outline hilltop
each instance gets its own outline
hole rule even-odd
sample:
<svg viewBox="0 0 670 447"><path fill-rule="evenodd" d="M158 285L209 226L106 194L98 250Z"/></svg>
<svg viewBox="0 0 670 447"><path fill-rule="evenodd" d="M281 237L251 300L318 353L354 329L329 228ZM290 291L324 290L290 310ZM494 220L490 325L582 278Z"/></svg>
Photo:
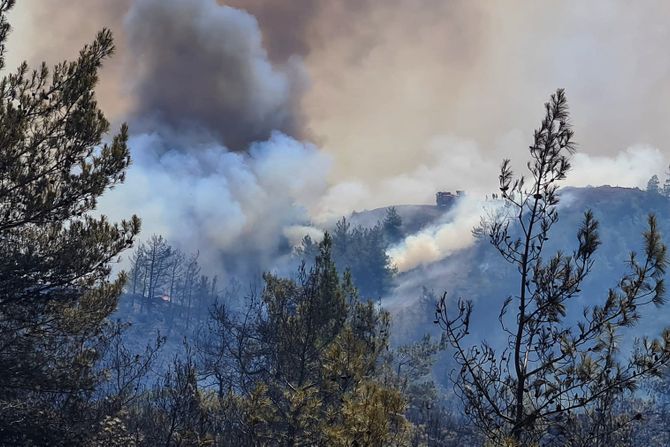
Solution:
<svg viewBox="0 0 670 447"><path fill-rule="evenodd" d="M583 307L600 303L609 289L616 286L617 280L625 270L628 254L632 250L640 253L642 246L642 233L646 228L648 214L655 214L666 245L670 245L670 199L658 194L652 194L633 188L602 186L581 188L567 187L561 190L561 202L558 209L559 219L552 232L546 251L547 257L559 250L570 252L577 247L576 232L585 211L590 208L600 223L600 235L602 242L595 259L595 264L582 293L571 310L579 314ZM440 295L446 291L452 299L463 297L474 301L477 314L482 319L474 328L482 327L482 337L489 324L497 324L497 314L501 302L516 290L518 276L513 267L502 260L496 250L485 240L476 240L473 245L442 260L398 275L395 282L396 288L385 302L393 309L398 330L396 335L399 339L416 338L426 330L433 331L433 298L425 297L425 293ZM670 306L653 313L644 328L636 328L637 333L653 330L670 322Z"/></svg>

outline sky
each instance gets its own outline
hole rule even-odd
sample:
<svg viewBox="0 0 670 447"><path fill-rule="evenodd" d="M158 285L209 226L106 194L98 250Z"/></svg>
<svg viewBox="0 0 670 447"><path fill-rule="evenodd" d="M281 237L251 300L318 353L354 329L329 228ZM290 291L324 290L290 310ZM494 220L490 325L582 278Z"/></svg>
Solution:
<svg viewBox="0 0 670 447"><path fill-rule="evenodd" d="M210 243L230 250L242 236L256 240L259 254L280 233L293 238L303 229L355 210L407 203L432 203L437 190L466 190L477 197L496 190L498 165L503 158L512 158L515 166L523 167L532 132L542 118L543 104L557 87L566 89L579 150L567 183L577 186L608 184L642 188L653 173L664 176L670 155L670 127L666 124L670 99L670 58L666 57L670 33L670 3L663 1L592 1L356 0L21 0L9 17L14 27L8 46L10 67L25 59L32 64L70 58L104 26L113 29L118 48L115 57L105 64L98 91L101 107L113 123L130 122L135 163L129 174L129 187L102 204L112 216L139 211L149 232L162 232L195 246ZM211 237L181 237L194 224ZM129 200L129 190L140 194Z"/></svg>

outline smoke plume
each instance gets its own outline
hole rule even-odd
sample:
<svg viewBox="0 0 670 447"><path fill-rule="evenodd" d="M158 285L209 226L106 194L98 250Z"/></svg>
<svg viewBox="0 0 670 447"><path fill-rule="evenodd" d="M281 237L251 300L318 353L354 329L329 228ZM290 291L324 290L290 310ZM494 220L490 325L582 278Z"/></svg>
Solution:
<svg viewBox="0 0 670 447"><path fill-rule="evenodd" d="M542 104L556 87L566 87L580 150L566 184L640 186L665 166L670 129L664 121L670 97L670 68L664 43L670 36L668 3L656 0L641 9L625 2L569 0L551 7L527 0L500 2L448 0L341 0L113 0L21 0L11 16L15 29L10 42L10 66L25 58L32 63L70 58L105 25L115 32L118 54L105 65L98 93L102 108L116 122L131 121L133 162L127 182L103 201L103 212L123 218L134 211L144 218L145 234L162 233L186 248L200 248L213 262L249 259L265 269L282 244L295 244L303 234L319 235L310 222L324 223L355 210L407 203L432 203L436 190L467 190L473 206L465 204L441 225L410 236L390 253L403 271L442 258L467 245L478 198L496 191L498 163L509 157L522 168L533 131L543 114Z"/></svg>
<svg viewBox="0 0 670 447"><path fill-rule="evenodd" d="M238 274L254 273L274 267L275 258L289 249L286 245L296 241L296 228L309 228L309 211L324 193L331 163L329 156L310 144L294 138L297 133L294 103L299 97L299 86L305 80L298 61L288 61L282 66L271 62L262 46L261 33L255 18L245 11L219 5L213 0L136 0L125 21L135 104L131 122L135 134L130 142L134 160L125 185L110 193L101 204L103 209L118 215L134 212L143 217L145 234L160 233L185 250L199 249L204 264Z"/></svg>
<svg viewBox="0 0 670 447"><path fill-rule="evenodd" d="M271 64L262 43L260 30L256 19L246 12L226 6L220 6L213 0L137 0L126 21L130 51L136 74L134 90L138 105L135 113L141 129L166 126L180 133L187 132L204 133L220 140L228 149L246 150L250 143L268 138L272 131L281 131L290 135L298 136L297 102L303 81L299 62L289 60L281 67Z"/></svg>
<svg viewBox="0 0 670 447"><path fill-rule="evenodd" d="M216 270L220 266L230 273L245 274L272 268L275 256L282 251L286 238L285 231L297 231L291 227L300 224L307 226L310 220L307 209L317 201L326 187L324 175L329 169L329 159L313 147L276 132L268 140L252 144L248 154L234 153L217 144L204 145L189 153L169 148L169 143L157 134L147 134L134 137L131 142L135 155L135 165L129 171L125 184L104 196L100 207L114 212L120 218L134 211L143 217L143 235L161 234L185 250L200 250L203 265Z"/></svg>
<svg viewBox="0 0 670 447"><path fill-rule="evenodd" d="M388 254L400 273L411 270L419 266L427 265L445 258L457 251L470 247L474 240L472 231L480 222L482 216L500 206L499 202L489 202L471 197L467 197L459 200L455 207L444 216L444 222L438 225L433 225L407 237L398 245L389 249Z"/></svg>
<svg viewBox="0 0 670 447"><path fill-rule="evenodd" d="M293 55L301 56L311 81L305 93L289 99L278 117L270 119L291 135L308 135L335 159L330 179L334 182L360 182L374 189L382 180L402 174L428 161L423 148L437 135L452 135L477 141L486 158L498 158L498 142L514 131L528 135L539 119L540 105L556 87L565 87L571 104L577 137L582 153L608 157L633 145L644 144L659 148L666 158L670 129L664 122L670 89L664 81L670 74L664 43L670 36L670 29L666 25L670 12L667 2L652 0L645 9L626 2L569 0L550 7L526 0L499 2L448 0L341 0L219 0L223 4L243 10L258 19L261 43L280 78ZM21 0L14 13L16 29L9 46L18 61L26 53L31 61L71 55L102 26L112 26L119 42L118 57L105 68L101 90L103 109L119 111L119 98L133 81L137 60L122 23L132 0L67 0ZM159 12L186 8L183 23L203 8L200 1L147 2ZM165 40L165 48L176 39L152 19L153 39ZM165 104L154 98L172 121L182 121L173 100ZM228 127L205 115L202 125L217 134ZM502 155L515 159L524 155L527 139ZM193 61L206 65L188 67L197 74L218 62L205 59ZM123 60L133 61L120 81L116 75ZM181 41L188 56L198 41ZM187 27L187 35L195 39L204 35ZM199 106L198 114L207 114L207 107ZM281 104L275 95L268 104ZM159 112L141 106L152 116ZM216 49L204 53L217 57ZM217 34L205 46L212 47ZM229 109L215 105L212 111ZM212 0L206 8L215 11ZM260 118L260 128L269 122ZM459 187L470 190L471 183Z"/></svg>

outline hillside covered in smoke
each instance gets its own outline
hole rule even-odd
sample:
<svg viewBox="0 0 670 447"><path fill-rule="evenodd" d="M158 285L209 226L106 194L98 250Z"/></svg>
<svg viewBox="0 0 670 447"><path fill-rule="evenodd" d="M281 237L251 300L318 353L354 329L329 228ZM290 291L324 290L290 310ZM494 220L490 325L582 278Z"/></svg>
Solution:
<svg viewBox="0 0 670 447"><path fill-rule="evenodd" d="M670 445L670 308L666 305L670 231L670 183L667 115L670 69L666 56L670 8L659 0L644 8L627 3L565 1L551 7L527 0L506 3L448 0L67 0L1 0L0 5L0 359L0 446L151 447L253 446L420 447L475 446L524 447Z"/></svg>
<svg viewBox="0 0 670 447"><path fill-rule="evenodd" d="M594 268L587 281L574 310L577 317L584 307L592 306L601 302L609 289L616 287L616 280L626 269L630 250L641 252L644 243L642 234L648 214L656 214L662 234L670 235L670 199L661 195L635 189L604 186L587 188L563 188L560 194L559 220L547 247L548 257L556 251L569 252L577 248L577 232L584 212L591 209L599 222L603 241L594 262ZM476 239L472 246L458 251L440 261L428 263L406 272L398 274L394 289L387 298L386 304L397 314L398 336L418 337L433 322L434 298L444 292L455 298L460 297L471 299L485 316L477 325L477 335L482 338L487 338L487 328L492 324L497 324L499 305L515 288L515 268L501 261L499 255L485 238ZM656 332L665 325L670 316L668 312L664 310L652 314L643 327L636 327L634 331L637 336ZM435 326L432 331L439 332Z"/></svg>
<svg viewBox="0 0 670 447"><path fill-rule="evenodd" d="M497 321L500 304L515 290L515 268L501 261L497 252L485 238L472 235L480 221L466 220L460 224L462 203L456 201L451 207L440 207L433 205L400 205L392 208L397 211L399 223L396 239L383 241L373 247L375 237L384 238L384 224L390 208L356 212L335 224L316 229L314 237L319 238L326 232L334 233L335 259L339 271L352 270L355 282L364 298L379 302L393 315L393 344L400 345L415 342L428 333L439 338L440 330L433 322L437 299L445 292L454 300L459 297L472 299L479 312L473 327L473 336L495 344L496 340L488 337L488 328ZM670 236L670 198L638 189L604 186L584 188L563 188L560 193L559 221L547 246L547 254L559 251L571 252L577 248L577 231L584 213L590 209L600 224L600 230L604 241L594 260L594 267L577 301L571 309L576 319L584 308L600 303L626 269L629 251L641 251L643 244L642 234L648 214L657 216L662 234ZM211 296L212 285L204 285L205 305L194 302L195 313L206 313L206 307L218 299L238 307L258 283L260 275L233 278L233 286L224 282L217 285L218 297ZM442 232L446 240L460 239L459 246L446 249L438 260L430 250L421 252L426 259L417 259L411 269L399 271L391 255L406 250L407 241L428 239L439 248L439 238L433 237ZM119 316L136 321L132 332L139 338L158 329L171 333L175 328L163 324L170 319L168 307L164 307L153 317L133 314L126 306ZM648 315L643 326L632 329L635 336L651 335L663 328L670 317L670 311L662 310ZM303 260L309 261L314 252L305 253L286 245L282 254L287 264L295 267ZM477 202L480 207L477 217L485 217L487 210L495 209L500 199ZM340 250L343 244L349 244L357 254L349 255ZM343 221L347 225L348 236L338 235ZM193 333L185 326L179 333L190 337ZM384 274L383 265L388 265L392 270ZM453 230L455 237L447 238ZM360 231L359 239L353 236Z"/></svg>
<svg viewBox="0 0 670 447"><path fill-rule="evenodd" d="M668 127L631 118L656 114L611 105L628 103L631 96L650 100L635 102L651 109L663 96L637 82L640 91L597 89L603 66L635 66L641 57L650 79L661 78L667 68L640 51L594 52L601 60L584 58L583 52L561 52L565 65L586 63L588 76L558 76L557 60L546 61L542 43L514 31L514 23L543 23L555 20L575 30L575 40L589 40L586 28L599 35L598 41L612 40L611 28L591 27L586 9L567 7L555 18L539 8L525 19L512 8L422 0L419 8L407 0L384 4L370 1L335 4L317 0L293 2L256 1L174 0L71 1L72 7L91 19L73 26L77 15L56 13L54 5L25 0L11 12L21 24L8 36L28 60L56 62L77 50L97 28L110 27L116 36L116 58L103 68L98 96L114 122L129 121L133 162L126 183L102 199L100 210L114 219L142 211L145 235L160 234L185 250L196 250L219 270L209 273L237 275L283 267L285 244L296 246L302 238L354 211L403 204L432 204L435 191L464 189L477 199L496 190L497 167L502 158L521 159L540 103L559 84L572 91L580 146L569 181L574 187L614 183L620 186L644 187L651 171L666 163L661 149ZM642 19L656 23L658 16L613 9L610 17L623 29L634 29ZM494 55L528 46L528 56L508 65ZM509 84L504 94L486 73L498 72ZM552 49L566 40L558 30L543 44ZM619 84L633 76L627 70L615 70ZM612 119L641 126L611 126ZM49 39L37 30L54 29ZM522 70L528 64L548 70ZM20 55L17 51L8 53L12 63ZM605 116L613 109L625 114ZM435 261L443 251L433 248ZM644 27L645 34L661 28ZM616 39L639 42L617 34ZM402 262L412 266L414 255ZM630 135L613 135L613 129Z"/></svg>

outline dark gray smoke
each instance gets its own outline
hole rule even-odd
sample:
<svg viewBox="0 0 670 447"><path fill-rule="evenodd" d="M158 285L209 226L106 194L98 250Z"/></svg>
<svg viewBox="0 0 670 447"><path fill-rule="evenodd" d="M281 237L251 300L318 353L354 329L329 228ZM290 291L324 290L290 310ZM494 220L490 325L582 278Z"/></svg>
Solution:
<svg viewBox="0 0 670 447"><path fill-rule="evenodd" d="M211 137L232 150L246 150L251 142L267 139L274 130L293 136L300 136L297 102L306 77L298 60L288 58L280 65L271 63L264 48L256 18L244 11L217 4L215 0L137 0L131 9L126 20L127 37L130 65L134 79L135 107L134 129L168 128L176 133Z"/></svg>
<svg viewBox="0 0 670 447"><path fill-rule="evenodd" d="M142 217L144 235L160 234L185 251L199 250L202 262L211 272L238 275L253 274L274 268L302 235L302 228L309 223L309 210L324 193L331 160L313 146L296 138L300 133L296 108L305 78L299 60L288 58L281 64L271 62L263 46L261 31L255 18L247 12L218 4L215 0L135 0L125 20L126 83L132 83L133 105L130 120L132 136L130 140L134 162L125 184L106 195L101 202L101 208L113 216L135 213Z"/></svg>
<svg viewBox="0 0 670 447"><path fill-rule="evenodd" d="M275 0L227 0L219 2L233 7L245 10L257 18L263 32L264 42L272 61L282 61L294 55L306 56L309 52L310 48L309 36L314 35L310 31L313 20L320 10L324 2L319 0L292 0L287 2Z"/></svg>

